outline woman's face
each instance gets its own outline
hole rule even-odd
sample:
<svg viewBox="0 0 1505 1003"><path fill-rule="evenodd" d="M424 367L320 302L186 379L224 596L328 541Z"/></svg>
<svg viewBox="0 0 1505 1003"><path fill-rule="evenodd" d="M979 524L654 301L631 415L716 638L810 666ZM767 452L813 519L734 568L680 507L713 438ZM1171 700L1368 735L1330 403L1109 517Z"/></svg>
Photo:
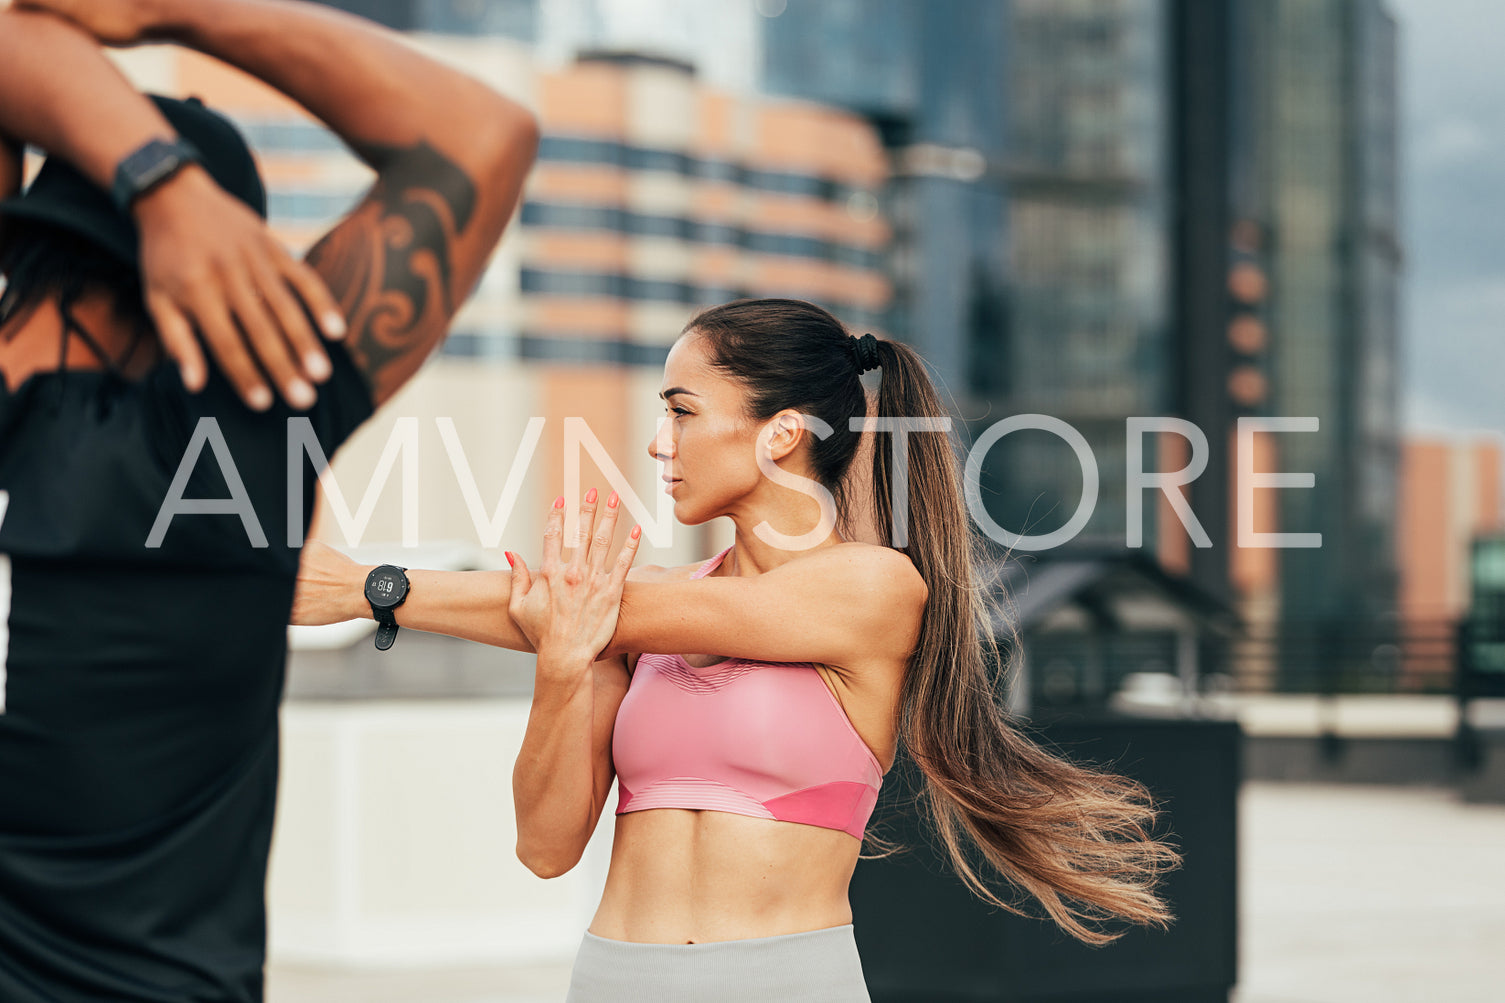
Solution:
<svg viewBox="0 0 1505 1003"><path fill-rule="evenodd" d="M731 512L737 501L755 489L762 475L756 457L757 427L744 417L745 389L709 366L704 340L691 331L674 342L666 360L660 394L664 399L665 415L648 450L661 463L660 476L678 479L672 484L660 484L673 496L676 520L685 525L697 525Z"/></svg>

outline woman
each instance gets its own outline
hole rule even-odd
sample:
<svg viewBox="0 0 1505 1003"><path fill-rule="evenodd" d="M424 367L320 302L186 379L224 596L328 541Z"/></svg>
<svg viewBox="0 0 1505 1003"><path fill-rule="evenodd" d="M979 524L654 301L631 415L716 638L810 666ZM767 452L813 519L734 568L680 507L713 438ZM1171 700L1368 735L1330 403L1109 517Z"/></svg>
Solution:
<svg viewBox="0 0 1505 1003"><path fill-rule="evenodd" d="M1014 729L997 703L996 650L977 641L986 616L952 441L937 434L910 435L904 498L905 546L893 547L891 449L874 448L866 501L875 519L863 527L856 457L869 401L860 374L881 368L876 414L922 418L945 416L920 357L902 343L850 336L831 314L807 302L774 299L737 301L702 312L689 323L667 356L662 394L672 414L650 445L674 497L676 520L692 526L725 515L735 524L735 543L698 567L636 569L624 579L616 622L603 604L598 576L564 575L550 554L563 527L563 498L549 515L542 582L510 554L514 572L416 573L399 623L540 654L533 709L514 777L520 857L540 877L565 873L581 858L616 776L620 785L611 862L602 901L581 943L568 999L577 1002L687 999L867 1000L846 894L877 793L901 743L922 771L929 814L960 876L987 901L1020 913L988 890L963 857L965 839L1072 935L1094 945L1117 939L1083 921L1107 918L1166 925L1173 917L1151 887L1178 853L1145 833L1156 813L1147 790L1132 779L1090 771L1047 753ZM319 546L307 555L294 622L328 622L360 615L360 586L368 571ZM600 619L548 610L532 593L543 584L565 610L579 610L589 594ZM593 562L610 542L615 496L588 546ZM591 533L597 504L593 490L581 507L580 533ZM808 489L812 481L834 500L834 514ZM563 622L574 623L574 645L558 644Z"/></svg>

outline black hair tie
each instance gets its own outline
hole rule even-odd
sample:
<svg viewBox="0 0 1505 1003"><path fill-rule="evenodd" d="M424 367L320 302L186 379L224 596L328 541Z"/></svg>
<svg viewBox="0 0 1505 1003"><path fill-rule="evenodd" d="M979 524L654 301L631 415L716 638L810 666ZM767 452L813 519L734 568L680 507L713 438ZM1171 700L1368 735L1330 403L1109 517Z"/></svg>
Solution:
<svg viewBox="0 0 1505 1003"><path fill-rule="evenodd" d="M860 374L870 370L880 368L878 340L870 333L866 333L860 338L850 335L848 336L851 343L854 358Z"/></svg>

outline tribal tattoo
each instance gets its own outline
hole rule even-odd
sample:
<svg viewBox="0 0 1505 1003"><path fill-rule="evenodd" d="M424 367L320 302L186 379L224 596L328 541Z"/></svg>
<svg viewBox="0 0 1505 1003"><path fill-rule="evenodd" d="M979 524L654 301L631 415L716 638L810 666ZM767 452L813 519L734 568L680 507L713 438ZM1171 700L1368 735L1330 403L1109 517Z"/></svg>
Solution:
<svg viewBox="0 0 1505 1003"><path fill-rule="evenodd" d="M368 147L360 151L366 162L384 165L372 190L353 213L312 248L307 261L322 275L346 316L349 332L345 342L350 355L365 377L377 404L391 396L418 367L444 333L467 290L455 288L456 244L476 213L477 185L460 167L424 141L408 149Z"/></svg>

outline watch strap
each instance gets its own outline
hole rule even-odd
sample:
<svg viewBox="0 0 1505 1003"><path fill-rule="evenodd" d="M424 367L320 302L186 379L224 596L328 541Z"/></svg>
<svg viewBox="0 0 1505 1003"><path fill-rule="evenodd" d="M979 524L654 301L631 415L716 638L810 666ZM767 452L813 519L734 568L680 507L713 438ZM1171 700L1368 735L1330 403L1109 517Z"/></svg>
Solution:
<svg viewBox="0 0 1505 1003"><path fill-rule="evenodd" d="M384 651L390 649L395 640L399 627L391 610L387 609L375 610L377 625L375 637L375 648Z"/></svg>
<svg viewBox="0 0 1505 1003"><path fill-rule="evenodd" d="M192 143L180 136L169 139L153 138L124 158L116 167L110 194L113 202L120 212L128 214L134 201L141 196L167 180L189 163L203 163L203 156Z"/></svg>

